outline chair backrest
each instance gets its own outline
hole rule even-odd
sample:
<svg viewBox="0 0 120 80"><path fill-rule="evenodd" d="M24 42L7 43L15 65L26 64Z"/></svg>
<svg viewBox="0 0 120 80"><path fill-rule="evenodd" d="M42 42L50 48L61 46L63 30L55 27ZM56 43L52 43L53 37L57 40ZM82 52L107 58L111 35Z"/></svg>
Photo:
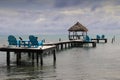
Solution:
<svg viewBox="0 0 120 80"><path fill-rule="evenodd" d="M31 46L38 46L39 45L37 39L38 38L32 35L31 36L30 34L29 39L31 43Z"/></svg>
<svg viewBox="0 0 120 80"><path fill-rule="evenodd" d="M17 45L17 41L15 37L13 35L9 35L8 37L8 41L9 45Z"/></svg>
<svg viewBox="0 0 120 80"><path fill-rule="evenodd" d="M104 39L105 37L105 35L102 35L101 38Z"/></svg>
<svg viewBox="0 0 120 80"><path fill-rule="evenodd" d="M100 39L100 36L98 35L95 36L97 37L95 38Z"/></svg>
<svg viewBox="0 0 120 80"><path fill-rule="evenodd" d="M89 36L87 34L84 39L84 41L88 41L89 42L91 40Z"/></svg>

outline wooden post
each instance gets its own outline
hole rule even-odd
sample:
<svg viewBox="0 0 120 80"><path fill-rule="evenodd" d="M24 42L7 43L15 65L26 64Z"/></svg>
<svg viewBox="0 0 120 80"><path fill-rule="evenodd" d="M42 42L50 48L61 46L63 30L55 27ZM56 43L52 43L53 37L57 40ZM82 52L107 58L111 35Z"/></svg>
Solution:
<svg viewBox="0 0 120 80"><path fill-rule="evenodd" d="M56 45L56 49L58 52L59 48L59 45Z"/></svg>
<svg viewBox="0 0 120 80"><path fill-rule="evenodd" d="M37 51L36 56L36 60L38 66L39 60L39 53Z"/></svg>
<svg viewBox="0 0 120 80"><path fill-rule="evenodd" d="M73 47L73 42L71 42L71 47Z"/></svg>
<svg viewBox="0 0 120 80"><path fill-rule="evenodd" d="M68 48L70 48L70 43L68 43Z"/></svg>
<svg viewBox="0 0 120 80"><path fill-rule="evenodd" d="M92 43L93 47L96 47L96 43L94 43L96 42Z"/></svg>
<svg viewBox="0 0 120 80"><path fill-rule="evenodd" d="M99 43L99 39L97 39L97 43Z"/></svg>
<svg viewBox="0 0 120 80"><path fill-rule="evenodd" d="M107 39L105 39L105 43L107 43Z"/></svg>
<svg viewBox="0 0 120 80"><path fill-rule="evenodd" d="M61 50L63 50L63 44L61 44Z"/></svg>
<svg viewBox="0 0 120 80"><path fill-rule="evenodd" d="M75 35L73 31L73 41L74 39L74 35Z"/></svg>
<svg viewBox="0 0 120 80"><path fill-rule="evenodd" d="M10 53L11 52L7 51L7 61L6 59L7 63L7 66L10 66Z"/></svg>
<svg viewBox="0 0 120 80"><path fill-rule="evenodd" d="M31 55L31 54L32 53L28 52L28 56L30 59Z"/></svg>
<svg viewBox="0 0 120 80"><path fill-rule="evenodd" d="M20 60L21 62L21 53L20 52L16 52L16 61L17 65L20 65L21 64Z"/></svg>
<svg viewBox="0 0 120 80"><path fill-rule="evenodd" d="M40 54L41 66L43 65L43 57L41 52Z"/></svg>
<svg viewBox="0 0 120 80"><path fill-rule="evenodd" d="M65 50L67 47L67 43L65 43Z"/></svg>
<svg viewBox="0 0 120 80"><path fill-rule="evenodd" d="M70 31L68 35L69 41L70 39Z"/></svg>
<svg viewBox="0 0 120 80"><path fill-rule="evenodd" d="M56 54L54 49L53 52L53 61L56 62Z"/></svg>
<svg viewBox="0 0 120 80"><path fill-rule="evenodd" d="M34 65L34 53L32 51L32 65Z"/></svg>

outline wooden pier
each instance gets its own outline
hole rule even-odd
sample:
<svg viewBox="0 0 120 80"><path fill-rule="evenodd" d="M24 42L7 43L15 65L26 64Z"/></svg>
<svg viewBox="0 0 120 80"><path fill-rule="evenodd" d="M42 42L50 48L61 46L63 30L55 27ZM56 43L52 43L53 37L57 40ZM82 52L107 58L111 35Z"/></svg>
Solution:
<svg viewBox="0 0 120 80"><path fill-rule="evenodd" d="M91 44L91 46L88 45L88 47L96 47L96 42L90 41L92 42L87 42L80 40L71 40L69 41L62 41L54 43L46 43L43 45L56 45L56 49L57 51L62 50L67 48L76 47L82 47L86 44Z"/></svg>
<svg viewBox="0 0 120 80"><path fill-rule="evenodd" d="M56 47L54 46L45 46L41 48L29 48L15 47L1 47L0 50L1 51L7 52L6 57L7 66L10 66L10 52L15 52L16 54L16 61L17 65L20 65L21 63L21 53L23 52L27 52L27 53L32 55L32 62L34 65L35 54L36 56L36 61L38 65L39 61L39 56L41 61L40 62L41 65L43 65L43 53L51 51L53 54L53 61L56 62L56 56L55 51Z"/></svg>
<svg viewBox="0 0 120 80"><path fill-rule="evenodd" d="M107 43L107 39L90 39L93 41L97 41L95 42L100 43L100 41L104 41L104 43Z"/></svg>
<svg viewBox="0 0 120 80"><path fill-rule="evenodd" d="M27 51L28 55L30 54L32 58L32 62L34 65L34 60L36 57L36 61L38 65L39 63L39 57L40 59L40 64L43 65L43 54L48 52L52 52L53 56L53 61L55 64L56 60L56 51L59 51L67 48L78 47L82 47L86 44L92 44L91 47L96 47L96 42L91 41L93 42L87 42L79 40L74 40L70 41L64 41L53 43L45 43L43 47L34 48L20 47L2 47L1 46L0 51L6 52L6 56L7 54L6 59L7 66L10 66L10 52L15 52L16 54L16 61L17 65L20 65L21 63L20 64L21 60L21 53L24 52L26 53Z"/></svg>

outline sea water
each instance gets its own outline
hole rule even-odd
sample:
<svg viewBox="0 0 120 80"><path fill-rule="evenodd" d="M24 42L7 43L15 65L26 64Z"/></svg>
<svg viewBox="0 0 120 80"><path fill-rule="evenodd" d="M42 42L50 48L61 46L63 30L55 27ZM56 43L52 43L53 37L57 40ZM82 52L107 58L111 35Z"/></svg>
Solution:
<svg viewBox="0 0 120 80"><path fill-rule="evenodd" d="M15 56L17 55L13 53L11 55L11 66L9 67L6 66L6 53L4 52L0 52L0 80L120 80L120 38L118 34L115 38L115 42L113 43L111 43L112 37L114 36L107 36L108 40L108 43L98 43L96 47L95 48L89 47L82 47L67 49L60 51L56 53L56 64L53 64L53 57L52 55L44 56L43 61L43 66L38 65L40 66L34 65L34 66L30 64L29 59L27 59L25 54L22 55L23 62L21 66L16 66L15 60L16 60ZM35 35L39 37L39 40L44 39L47 41L45 42L58 42L60 37L62 41L67 40L67 36L65 35L42 35L41 36L37 35ZM0 36L0 46L4 46L8 45L7 41L7 37L9 36ZM27 40L28 38L28 36L27 35L23 36L22 34L22 38ZM18 38L20 36L16 36L18 40ZM95 36L90 36L93 37Z"/></svg>

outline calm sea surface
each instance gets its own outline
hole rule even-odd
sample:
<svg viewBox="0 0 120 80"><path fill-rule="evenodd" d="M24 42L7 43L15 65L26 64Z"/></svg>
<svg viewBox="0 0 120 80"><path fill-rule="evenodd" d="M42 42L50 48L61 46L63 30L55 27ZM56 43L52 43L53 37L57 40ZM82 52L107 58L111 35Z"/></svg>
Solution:
<svg viewBox="0 0 120 80"><path fill-rule="evenodd" d="M104 44L105 43L99 43L96 48L87 47L81 48L74 48L68 49L61 51L57 52L56 56L57 56L56 64L53 64L53 57L52 55L44 56L43 61L44 59L44 63L42 67L36 65L32 66L30 62L31 60L28 59L24 53L22 56L22 65L20 66L16 66L15 60L16 60L15 56L17 55L13 53L11 55L11 67L7 67L6 64L6 53L4 52L0 52L0 80L120 80L120 38L118 34L114 43L111 43L111 40L113 36L108 36L108 43ZM52 42L55 41L57 42L61 37L61 40L67 40L67 36L57 36L53 35L45 36L46 35L42 36L38 39L45 39L47 43L48 42ZM7 45L7 36L0 36L0 46L4 46ZM28 36L23 36L22 35L23 39L28 39ZM16 37L18 37L17 35Z"/></svg>

